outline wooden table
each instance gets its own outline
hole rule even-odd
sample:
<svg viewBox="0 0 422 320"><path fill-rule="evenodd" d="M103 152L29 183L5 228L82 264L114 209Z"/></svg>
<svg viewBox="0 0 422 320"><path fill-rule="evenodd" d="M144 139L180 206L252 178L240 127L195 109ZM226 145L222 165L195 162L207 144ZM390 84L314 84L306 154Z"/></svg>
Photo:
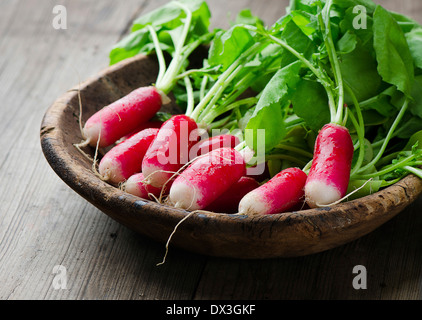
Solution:
<svg viewBox="0 0 422 320"><path fill-rule="evenodd" d="M50 104L64 92L79 82L93 76L108 65L108 51L116 41L128 32L132 20L139 15L163 4L166 0L84 1L1 0L0 5L0 209L0 299L71 300L92 299L105 300L142 299L149 300L234 299L269 300L306 299L422 299L422 198L396 217L372 233L351 243L323 253L297 258L249 261L201 256L171 247L165 265L157 267L164 254L164 245L138 235L117 223L78 196L54 174L42 154L39 141L40 124L44 113ZM242 8L249 7L270 24L283 14L288 1L272 0L210 0L209 4L213 13L213 26L227 27L228 12L236 13ZM388 8L407 14L422 23L422 0L383 0L378 2ZM67 14L67 29L54 29L53 21L57 14L52 11L56 4L64 4ZM356 276L363 273L354 273L354 266L364 266L367 273L367 289L356 289L353 284Z"/></svg>

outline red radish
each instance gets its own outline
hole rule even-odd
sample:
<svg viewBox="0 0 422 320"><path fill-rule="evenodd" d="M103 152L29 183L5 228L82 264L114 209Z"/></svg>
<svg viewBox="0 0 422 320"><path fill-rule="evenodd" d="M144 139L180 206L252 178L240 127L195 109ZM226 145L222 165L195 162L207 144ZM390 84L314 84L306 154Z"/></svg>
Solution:
<svg viewBox="0 0 422 320"><path fill-rule="evenodd" d="M207 154L197 158L175 179L170 189L168 200L174 207L190 210L195 210L204 209L224 193L246 173L246 164L240 153L234 149L230 148L222 148L211 151Z"/></svg>
<svg viewBox="0 0 422 320"><path fill-rule="evenodd" d="M297 168L289 168L280 172L264 184L245 195L239 203L238 213L240 214L253 216L254 215L260 215L280 213L284 212L292 208L302 201L304 197L304 188L307 177L306 173Z"/></svg>
<svg viewBox="0 0 422 320"><path fill-rule="evenodd" d="M255 179L245 176L240 178L240 179L218 198L205 208L205 210L210 211L222 213L236 213L238 210L238 206L240 201L246 194L255 189L259 187L260 185Z"/></svg>
<svg viewBox="0 0 422 320"><path fill-rule="evenodd" d="M204 139L195 144L190 150L190 154L189 159L192 159L216 149L225 147L229 148L233 148L240 143L240 139L234 135L228 134L222 134L210 138Z"/></svg>
<svg viewBox="0 0 422 320"><path fill-rule="evenodd" d="M121 138L118 142L121 142L129 138L139 132L145 129L152 128L158 128L158 129L162 126L163 122L161 121L151 121L143 123L142 123L134 130L130 133Z"/></svg>
<svg viewBox="0 0 422 320"><path fill-rule="evenodd" d="M142 173L136 173L127 179L124 183L123 187L124 191L131 194L145 199L149 199L150 198L150 194L154 195L155 197L159 197L161 192L161 189L152 187L144 182L144 177Z"/></svg>
<svg viewBox="0 0 422 320"><path fill-rule="evenodd" d="M158 133L156 138L150 146L142 162L142 172L150 184L155 187L160 188L171 179L173 175L177 172L189 161L188 157L190 148L198 141L198 127L195 121L185 115L177 115L172 117L163 124Z"/></svg>
<svg viewBox="0 0 422 320"><path fill-rule="evenodd" d="M124 141L118 144L108 151L101 160L99 164L99 173L104 179L112 183L120 183L127 179L132 175L141 171L142 167L142 160L150 145L158 134L159 129L155 128L150 128L141 131Z"/></svg>
<svg viewBox="0 0 422 320"><path fill-rule="evenodd" d="M313 162L308 176L305 188L305 193L306 201L311 208L314 208L323 205L327 205L339 200L346 195L350 177L351 166L354 149L353 143L348 130L344 127L336 124L331 123L324 126L320 131L315 142Z"/></svg>
<svg viewBox="0 0 422 320"><path fill-rule="evenodd" d="M153 86L137 88L127 95L109 105L104 107L89 118L85 124L83 130L84 137L89 145L96 147L98 139L100 138L98 143L99 147L105 147L111 145L124 136L132 132L142 123L149 121L159 110L163 103L163 98L159 91Z"/></svg>

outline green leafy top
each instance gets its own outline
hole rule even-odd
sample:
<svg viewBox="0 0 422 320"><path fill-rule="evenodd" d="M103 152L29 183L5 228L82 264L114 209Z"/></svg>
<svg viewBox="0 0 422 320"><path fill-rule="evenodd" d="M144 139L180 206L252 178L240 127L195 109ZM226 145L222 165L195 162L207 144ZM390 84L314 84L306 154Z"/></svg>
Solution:
<svg viewBox="0 0 422 320"><path fill-rule="evenodd" d="M265 129L267 155L272 166L281 159L291 164L299 164L307 160L298 161L299 153L291 153L293 140L298 148L309 152L307 169L312 159L312 147L306 148L309 137L314 136L323 125L331 121L347 126L355 142L355 155L352 176L353 181L371 174L372 178L383 179L378 169L400 151L413 134L422 130L421 68L422 62L422 30L419 24L407 17L388 11L370 0L336 0L330 1L292 0L285 16L281 18L269 29L259 31L280 46L283 55L280 65L280 69L268 83L253 111L248 114L246 128L254 130ZM415 165L420 162L420 152L414 152L413 156L416 160L398 170L396 174L415 169ZM362 13L356 7L365 8L366 28L355 28L357 15ZM292 140L293 132L298 136ZM249 142L250 147L254 147L253 142ZM287 141L290 149L285 149Z"/></svg>
<svg viewBox="0 0 422 320"><path fill-rule="evenodd" d="M219 29L208 32L210 13L205 1L196 0L171 1L164 6L135 20L131 33L117 44L110 52L111 64L135 55L156 52L160 65L156 86L167 93L172 90L177 100L185 109L187 114L207 129L220 128L254 132L241 144L255 150L258 132L265 128L265 159L272 175L287 166L301 166L306 172L311 165L315 136L324 124L332 122L346 126L351 134L355 145L350 188L363 187L361 192L370 192L393 183L410 172L422 177L421 166L422 95L422 26L408 17L389 11L369 0L291 0L284 16L268 27L248 9L242 10L227 30ZM199 69L188 69L188 58L194 49L205 43L209 44L208 55ZM170 66L165 65L164 52L171 57ZM355 26L359 19L365 19L365 26Z"/></svg>
<svg viewBox="0 0 422 320"><path fill-rule="evenodd" d="M179 0L177 1L172 1L163 6L136 19L133 24L130 34L117 43L112 49L110 53L110 65L114 64L120 61L139 54L149 54L156 52L160 65L160 72L155 86L167 94L174 86L177 80L177 76L187 67L189 55L200 45L209 42L213 35L208 29L210 24L210 20L211 14L205 1L199 0ZM168 53L172 59L168 69L165 65L164 51Z"/></svg>

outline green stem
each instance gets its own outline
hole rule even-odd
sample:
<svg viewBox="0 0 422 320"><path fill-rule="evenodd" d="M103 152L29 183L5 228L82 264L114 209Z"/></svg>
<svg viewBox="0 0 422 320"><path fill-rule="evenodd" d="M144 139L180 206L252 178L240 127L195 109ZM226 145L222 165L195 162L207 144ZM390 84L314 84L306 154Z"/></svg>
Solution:
<svg viewBox="0 0 422 320"><path fill-rule="evenodd" d="M217 70L216 69L215 67L211 68L207 68L195 69L190 69L176 76L175 79L178 80L182 79L193 74L204 74L204 78L206 77L208 73L210 73Z"/></svg>
<svg viewBox="0 0 422 320"><path fill-rule="evenodd" d="M403 168L408 171L415 175L421 179L422 179L422 170L420 169L409 166L404 166Z"/></svg>
<svg viewBox="0 0 422 320"><path fill-rule="evenodd" d="M416 155L414 154L401 160L393 164L388 166L383 169L376 172L367 174L359 175L354 176L353 179L366 179L378 177L389 173L397 169L402 168L403 168L409 165L411 161L415 159Z"/></svg>
<svg viewBox="0 0 422 320"><path fill-rule="evenodd" d="M392 185L400 181L403 178L396 178L398 179L390 180L383 180L380 186L380 188L384 188Z"/></svg>
<svg viewBox="0 0 422 320"><path fill-rule="evenodd" d="M228 111L235 109L243 105L247 105L249 107L254 105L258 102L258 98L254 97L250 97L250 98L241 99L231 103L229 105L219 106L217 110L208 112L202 119L201 121L205 123L211 123L215 120L214 119Z"/></svg>
<svg viewBox="0 0 422 320"><path fill-rule="evenodd" d="M155 86L166 94L170 92L175 82L175 78L180 71L186 58L186 54L184 55L182 54L192 21L192 12L183 4L177 1L173 2L178 6L184 11L186 15L186 19L180 40L176 45L175 51L172 59L168 68L163 76L158 83L158 80Z"/></svg>
<svg viewBox="0 0 422 320"><path fill-rule="evenodd" d="M345 87L351 97L357 113L358 117L358 122L351 111L349 113L350 118L357 131L359 144L359 152L358 159L354 167L351 171L351 175L355 174L360 168L363 162L365 153L365 143L364 122L362 113L360 107L359 103L353 91L350 87L346 85Z"/></svg>
<svg viewBox="0 0 422 320"><path fill-rule="evenodd" d="M311 160L303 167L302 171L303 171L308 174L310 169L312 165L313 160Z"/></svg>
<svg viewBox="0 0 422 320"><path fill-rule="evenodd" d="M208 127L210 130L218 128L220 128L227 125L229 122L232 116L232 114L229 115L217 121L213 121Z"/></svg>
<svg viewBox="0 0 422 320"><path fill-rule="evenodd" d="M375 165L380 159L382 156L393 134L404 115L407 110L409 104L409 100L407 97L406 99L403 106L398 114L389 131L376 157L369 163L363 167L362 167L356 172L363 172L368 169Z"/></svg>
<svg viewBox="0 0 422 320"><path fill-rule="evenodd" d="M191 113L194 107L194 101L193 90L191 82L188 76L187 75L184 79L185 87L186 85L187 95L187 109L186 113L189 114Z"/></svg>
<svg viewBox="0 0 422 320"><path fill-rule="evenodd" d="M202 118L205 113L211 109L216 101L218 100L226 88L235 77L243 68L245 61L251 56L253 56L268 44L264 42L257 42L249 48L243 53L220 75L218 79L210 89L205 96L194 109L192 113L189 116L197 122L201 114Z"/></svg>
<svg viewBox="0 0 422 320"><path fill-rule="evenodd" d="M281 144L283 143L279 144L274 148L279 149L281 149L289 151L291 151L300 155L302 155L308 158L313 158L313 154L304 150L303 149L292 146L285 144Z"/></svg>
<svg viewBox="0 0 422 320"><path fill-rule="evenodd" d="M206 88L208 84L209 78L206 74L201 81L200 92L200 100L203 100L205 96Z"/></svg>
<svg viewBox="0 0 422 320"><path fill-rule="evenodd" d="M181 53L186 41L188 35L192 20L192 13L190 9L179 1L175 1L174 3L178 6L185 12L186 16L186 21L185 21L181 39L177 45L175 49L176 55Z"/></svg>
<svg viewBox="0 0 422 320"><path fill-rule="evenodd" d="M192 113L187 115L191 117L192 119L196 120L203 109L204 109L220 87L223 86L224 82L229 76L238 66L238 61L235 61L228 69L221 74L216 82L213 86L207 93L205 96L194 109Z"/></svg>
<svg viewBox="0 0 422 320"><path fill-rule="evenodd" d="M157 57L159 64L159 73L157 77L156 83L160 83L165 74L166 70L166 65L164 56L159 43L158 37L156 31L152 27L151 25L147 25L147 27L150 33L153 40L154 45Z"/></svg>
<svg viewBox="0 0 422 320"><path fill-rule="evenodd" d="M327 80L324 74L309 62L303 55L298 52L284 41L275 37L271 35L267 35L272 41L278 44L287 50L291 53L297 58L317 77L319 81L324 87L327 93L329 103L330 113L333 118L336 112L334 95L333 95L330 84Z"/></svg>
<svg viewBox="0 0 422 320"><path fill-rule="evenodd" d="M225 90L228 84L230 84L242 70L244 66L241 63L234 71L226 80L224 85L218 89L218 90L215 96L210 101L208 105L205 109L200 118L203 118L216 104L219 98L221 97Z"/></svg>
<svg viewBox="0 0 422 320"><path fill-rule="evenodd" d="M330 17L330 13L332 4L332 0L328 0L324 8L326 11L326 21L321 23L321 26L325 26L323 31L326 35L324 41L325 41L330 63L332 67L336 83L338 90L338 99L337 110L335 114L335 117L331 119L331 122L341 125L343 116L344 108L344 85L339 62L332 36ZM321 13L318 18L322 19Z"/></svg>

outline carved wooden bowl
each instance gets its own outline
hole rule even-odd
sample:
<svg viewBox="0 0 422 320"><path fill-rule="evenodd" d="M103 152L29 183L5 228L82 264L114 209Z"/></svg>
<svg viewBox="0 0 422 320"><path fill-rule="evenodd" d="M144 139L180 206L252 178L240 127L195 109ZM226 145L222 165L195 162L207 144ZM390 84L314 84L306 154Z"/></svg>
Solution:
<svg viewBox="0 0 422 320"><path fill-rule="evenodd" d="M422 181L414 176L410 175L398 183L369 196L329 207L255 217L251 217L214 213L196 213L183 222L172 237L170 245L201 254L213 256L253 259L301 256L324 251L352 241L369 233L395 216L422 194ZM150 85L156 79L158 66L154 58L139 56L125 61L108 68L95 77L70 90L53 103L46 113L42 122L40 134L42 149L47 160L53 169L63 181L81 196L103 212L121 224L143 235L165 244L177 223L188 214L188 212L128 194L98 178L91 169L92 163L72 145L82 140L78 121L79 113L78 89L80 90L84 121L97 110L140 86ZM174 105L166 109L176 114L178 108Z"/></svg>

